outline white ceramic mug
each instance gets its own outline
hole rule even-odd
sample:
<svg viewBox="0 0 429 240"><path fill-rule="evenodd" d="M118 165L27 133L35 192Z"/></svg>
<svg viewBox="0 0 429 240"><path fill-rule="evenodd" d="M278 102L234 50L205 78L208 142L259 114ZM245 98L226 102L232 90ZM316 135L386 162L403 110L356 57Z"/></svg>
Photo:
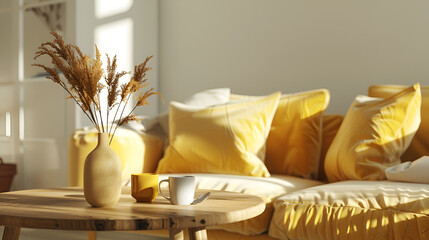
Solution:
<svg viewBox="0 0 429 240"><path fill-rule="evenodd" d="M194 198L195 190L195 176L169 176L169 178L159 181L159 193L165 198L175 205L189 205L193 202ZM169 197L162 193L161 184L167 182L169 186Z"/></svg>

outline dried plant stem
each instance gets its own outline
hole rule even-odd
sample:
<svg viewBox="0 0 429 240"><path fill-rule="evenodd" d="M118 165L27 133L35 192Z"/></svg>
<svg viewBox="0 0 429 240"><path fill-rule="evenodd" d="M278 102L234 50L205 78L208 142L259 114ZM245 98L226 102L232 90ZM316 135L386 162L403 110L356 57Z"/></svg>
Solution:
<svg viewBox="0 0 429 240"><path fill-rule="evenodd" d="M100 122L103 134L105 131L103 121L101 109L101 103L99 103L98 110L100 117ZM100 93L98 93L98 99L100 99Z"/></svg>
<svg viewBox="0 0 429 240"><path fill-rule="evenodd" d="M113 119L111 127L109 131L109 134L111 134L113 127L114 123L113 125L113 122L115 122L116 117L121 105L122 101L120 101L120 103L118 105L117 109L113 118Z"/></svg>
<svg viewBox="0 0 429 240"><path fill-rule="evenodd" d="M89 112L93 112L94 114L93 113L95 120L95 121L100 130L101 130L97 115L97 111L95 110L95 106L92 106L93 110Z"/></svg>
<svg viewBox="0 0 429 240"><path fill-rule="evenodd" d="M76 103L78 103L77 99L75 97L69 90L70 89L66 89L68 88L62 85L65 83L60 84L60 85L69 95ZM83 108L80 104L77 104L81 109L84 113L90 120L95 126L97 124L94 121ZM98 128L97 129L98 131Z"/></svg>
<svg viewBox="0 0 429 240"><path fill-rule="evenodd" d="M122 110L121 114L120 114L118 122L115 127L112 134L112 138L110 139L109 144L111 144L112 139L113 141L113 136L114 136L117 129L120 125L120 120L121 120L127 104L128 104L128 102L131 96L131 94L129 94L127 100L126 98L126 102L125 102L123 107ZM118 108L115 114L115 116L113 120L115 121L116 115L118 113L119 107L118 105ZM132 112L131 110L130 114ZM113 129L113 124L112 127Z"/></svg>
<svg viewBox="0 0 429 240"><path fill-rule="evenodd" d="M109 127L109 115L110 109L107 103L106 105L107 112L106 127L106 132L110 134Z"/></svg>
<svg viewBox="0 0 429 240"><path fill-rule="evenodd" d="M90 119L92 119L95 126L98 132L100 132L101 129L100 129L97 121L95 115L94 117L93 111L89 111L90 115L91 115ZM90 110L90 107L89 108Z"/></svg>
<svg viewBox="0 0 429 240"><path fill-rule="evenodd" d="M81 108L91 121L99 133L101 130L99 127L98 123L95 116L94 117L93 111L88 111L90 115L90 117L83 107L84 105L87 109L91 109L91 106L89 102L88 104L88 99L86 98L85 97L82 92L75 88L77 87L73 86L72 86L74 90L78 93L79 97L80 100L81 98L82 104L79 104L79 102L69 90L64 86L63 87Z"/></svg>
<svg viewBox="0 0 429 240"><path fill-rule="evenodd" d="M148 87L147 79L145 79L146 74L151 68L146 65L153 56L147 57L145 61L138 65L134 66L134 74L126 84L119 85L120 78L129 73L124 71L120 72L116 72L117 64L116 55L111 61L107 53L107 73L104 75L105 83L100 82L104 72L102 66L101 55L96 45L95 46L96 53L95 58L85 55L81 51L77 46L70 44L66 44L58 33L51 32L55 39L51 42L42 43L39 47L34 58L35 60L40 57L45 55L51 58L52 68L42 64L33 64L31 65L43 68L48 74L48 78L57 83L70 95L66 98L72 98L90 120L99 133L111 133L110 144L117 130L122 125L137 120L136 116L131 114L135 110L137 106L149 105L147 98L154 94L156 94L162 97L159 93L153 92L153 88L148 90L140 90ZM123 117L126 107L130 100L131 95L141 91L141 93L137 98L137 103L127 116ZM107 88L107 101L106 105L107 119L103 119L103 107L100 98L102 91ZM109 127L110 112L116 105L117 106L112 123ZM61 72L66 81L61 79L60 74Z"/></svg>

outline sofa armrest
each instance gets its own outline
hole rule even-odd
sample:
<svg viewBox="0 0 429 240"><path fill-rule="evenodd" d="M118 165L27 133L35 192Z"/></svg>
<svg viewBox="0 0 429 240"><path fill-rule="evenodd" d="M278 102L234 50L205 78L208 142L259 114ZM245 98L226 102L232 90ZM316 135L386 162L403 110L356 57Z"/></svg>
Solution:
<svg viewBox="0 0 429 240"><path fill-rule="evenodd" d="M163 154L164 140L160 137L154 135L137 132L132 130L119 128L116 132L110 147L119 155L122 163L122 178L124 185L128 182L132 173L151 172L155 172L158 162ZM68 145L68 186L83 186L83 169L86 156L97 146L97 133L95 129L79 129L70 137Z"/></svg>

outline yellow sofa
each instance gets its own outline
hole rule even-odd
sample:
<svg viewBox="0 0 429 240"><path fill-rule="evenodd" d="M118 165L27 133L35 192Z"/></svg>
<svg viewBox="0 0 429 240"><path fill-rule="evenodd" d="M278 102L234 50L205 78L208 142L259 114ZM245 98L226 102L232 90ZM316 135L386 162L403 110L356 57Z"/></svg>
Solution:
<svg viewBox="0 0 429 240"><path fill-rule="evenodd" d="M407 156L421 157L421 153L410 153L410 148L414 147L412 141L417 127L421 126L416 134L421 142L429 143L425 134L419 131L429 125L423 107L420 120L420 110L429 97L427 88L416 85L410 87L401 86L397 87L387 86L372 86L369 92L371 96L383 97L383 101L371 98L357 99L345 116L337 115L326 115L321 111L298 120L291 117L295 121L307 120L308 126L303 123L295 123L290 130L279 127L297 140L284 143L290 145L284 159L296 165L296 169L264 159L270 173L268 177L232 173L183 171L196 175L197 188L243 192L260 196L266 202L266 209L261 215L243 222L210 227L208 231L209 239L396 239L429 239L429 184L390 181L383 177L385 169L400 163L400 155L407 150ZM162 135L122 128L118 130L111 146L118 154L122 160L124 185L128 185L131 173L160 171L159 162L164 161L167 145L178 148L175 137L170 134L169 142ZM96 132L91 129L80 129L69 140L69 186L82 186L83 163L86 155L96 146ZM319 129L318 138L310 138L312 144L319 139L319 143L305 151L295 152L291 149L310 144L299 136L300 132L311 131ZM308 99L307 92L282 97L284 105L289 108L303 96ZM402 123L394 125L398 128L394 133L394 139L390 134L392 126L386 127L385 124L391 122L392 112L396 114L394 118ZM315 159L316 165L307 164L301 165L296 154ZM180 125L171 124L171 120L178 116L176 112L170 119L170 133L179 132ZM144 231L143 234L168 236L167 231ZM357 146L343 139L345 134L356 141L366 144ZM348 159L344 161L339 157L345 149L354 149L354 154L345 153ZM232 100L254 98L235 95L231 95ZM370 121L372 129L365 129L364 121ZM170 172L160 173L160 179L166 178ZM298 109L309 108L300 103ZM390 154L394 149L401 150L396 154ZM276 142L283 141L280 136L276 136ZM273 121L272 126L280 123L278 119ZM287 115L295 114L288 108ZM273 145L266 146L268 153ZM384 137L390 140L383 142ZM369 136L364 134L370 130ZM310 106L316 105L312 101ZM369 111L376 111L377 115ZM383 157L383 161L376 160Z"/></svg>
<svg viewBox="0 0 429 240"><path fill-rule="evenodd" d="M321 184L323 182L307 179L302 179L297 177L282 175L274 175L268 178L260 177L255 177L221 174L194 174L196 177L196 187L199 189L208 189L240 192L258 195L264 199L266 203L266 208L264 212L256 218L250 220L232 224L211 227L208 231L209 239L239 239L246 237L245 239L272 239L266 234L268 229L271 218L274 211L272 200L283 195L283 194ZM130 185L130 173L149 172L155 172L157 163L163 154L163 144L162 140L159 136L137 132L132 130L131 129L118 129L111 146L120 157L122 161L123 171L123 185ZM83 186L83 167L85 158L97 144L97 133L95 129L78 129L69 140L69 186ZM162 236L168 236L168 231L145 231L144 234ZM160 180L165 179L169 174L160 174Z"/></svg>

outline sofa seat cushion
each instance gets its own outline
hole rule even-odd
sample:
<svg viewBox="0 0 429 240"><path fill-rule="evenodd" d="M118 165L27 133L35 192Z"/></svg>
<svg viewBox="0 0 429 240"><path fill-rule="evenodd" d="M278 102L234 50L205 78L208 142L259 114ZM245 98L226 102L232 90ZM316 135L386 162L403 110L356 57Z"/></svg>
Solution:
<svg viewBox="0 0 429 240"><path fill-rule="evenodd" d="M274 210L272 204L273 200L284 194L322 184L322 182L290 176L278 175L273 175L270 177L256 177L235 175L217 174L191 174L196 176L196 188L199 189L220 190L245 193L259 196L266 202L266 208L262 214L254 218L240 222L209 227L209 229L220 229L247 235L257 235L268 231L268 227ZM169 174L159 174L159 180L168 178ZM191 175L189 174L171 174L174 175Z"/></svg>
<svg viewBox="0 0 429 240"><path fill-rule="evenodd" d="M291 193L278 198L274 203L275 211L270 225L269 236L284 239L406 239L429 239L429 184L424 184L384 181L343 181L309 188Z"/></svg>

